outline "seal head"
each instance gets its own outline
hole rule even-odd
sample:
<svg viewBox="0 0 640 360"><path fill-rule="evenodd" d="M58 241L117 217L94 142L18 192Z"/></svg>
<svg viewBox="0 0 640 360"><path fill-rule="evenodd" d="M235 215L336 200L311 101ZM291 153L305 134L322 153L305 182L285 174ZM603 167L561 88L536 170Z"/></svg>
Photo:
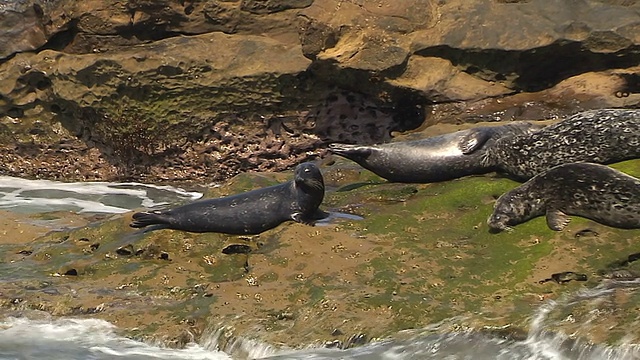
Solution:
<svg viewBox="0 0 640 360"><path fill-rule="evenodd" d="M304 163L297 166L295 170L292 186L293 188L292 193L295 193L297 198L295 202L292 202L292 220L307 224L312 224L314 220L320 219L326 216L319 208L323 200L325 192L323 177L318 167L311 163Z"/></svg>

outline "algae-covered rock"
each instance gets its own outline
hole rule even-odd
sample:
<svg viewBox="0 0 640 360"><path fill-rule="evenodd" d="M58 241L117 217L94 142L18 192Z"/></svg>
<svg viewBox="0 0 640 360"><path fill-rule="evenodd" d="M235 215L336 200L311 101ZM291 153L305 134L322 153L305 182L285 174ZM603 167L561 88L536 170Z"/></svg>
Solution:
<svg viewBox="0 0 640 360"><path fill-rule="evenodd" d="M224 327L223 345L241 337L292 346L321 342L353 346L353 335L365 341L394 335L398 330L421 328L447 318L459 326L475 328L508 326L526 328L530 314L546 300L559 297L635 271L638 250L632 247L640 235L640 230L613 229L576 216L563 232L550 231L541 217L515 227L514 232L490 233L486 223L496 198L519 183L493 175L469 177L435 184L390 184L340 158L331 165L323 166L324 174L340 174L321 208L330 212L347 212L365 217L340 216L312 227L290 222L256 236L246 237L161 230L144 233L128 228L129 216L118 216L78 229L52 233L22 245L3 245L2 270L12 275L12 282L3 289L0 299L3 311L38 309L61 315L92 316L112 321L130 336L181 345L184 331L197 335ZM618 323L601 322L609 330L580 335L600 341L614 341L626 326L633 326L634 316L624 317L638 306L636 295L626 296L622 288L618 299L626 304L616 309ZM291 173L277 174L245 174L212 191L208 196L223 196L287 180ZM619 169L639 177L640 162L635 160L613 165ZM559 276L563 272L585 275L572 278ZM563 281L545 281L554 277ZM31 252L18 253L28 247Z"/></svg>

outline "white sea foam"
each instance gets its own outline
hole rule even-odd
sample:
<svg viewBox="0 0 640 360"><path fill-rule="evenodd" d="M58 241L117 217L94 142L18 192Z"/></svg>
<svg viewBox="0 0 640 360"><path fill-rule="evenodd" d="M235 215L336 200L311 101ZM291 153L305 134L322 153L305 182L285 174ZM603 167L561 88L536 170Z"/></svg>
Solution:
<svg viewBox="0 0 640 360"><path fill-rule="evenodd" d="M155 346L118 336L115 331L115 326L105 321L96 319L60 319L52 321L36 321L19 318L10 318L0 323L0 359L37 359L58 360L91 359L95 360L118 359L144 360L151 359L206 360L223 360L232 359L228 354L214 350L207 350L196 344L190 344L183 349L172 349Z"/></svg>
<svg viewBox="0 0 640 360"><path fill-rule="evenodd" d="M202 193L184 190L176 187L145 184L132 182L126 183L92 182L64 182L45 180L30 180L4 176L0 176L0 209L29 213L65 210L81 213L121 213L140 208L150 208L197 199L201 197Z"/></svg>

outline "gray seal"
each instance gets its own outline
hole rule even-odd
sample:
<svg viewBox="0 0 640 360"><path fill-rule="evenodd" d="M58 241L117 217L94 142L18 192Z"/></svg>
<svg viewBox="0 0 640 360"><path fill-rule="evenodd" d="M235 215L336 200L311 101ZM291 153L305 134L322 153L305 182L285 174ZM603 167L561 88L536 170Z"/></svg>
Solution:
<svg viewBox="0 0 640 360"><path fill-rule="evenodd" d="M398 142L367 146L336 143L329 145L329 151L340 156L347 158L387 180L392 182L415 183L428 183L449 180L469 175L488 173L496 169L491 166L483 166L481 162L484 156L484 149L492 144L501 137L519 134L529 134L538 130L543 126L526 122L515 122L499 126L483 126L413 141Z"/></svg>
<svg viewBox="0 0 640 360"><path fill-rule="evenodd" d="M277 185L221 198L201 200L171 209L161 211L139 212L133 214L133 220L130 226L136 228L142 228L152 225L157 225L149 230L164 229L174 229L197 233L212 232L231 234L257 234L273 228L286 221L292 220L301 223L310 224L326 216L319 208L324 196L324 184L322 175L319 169L312 163L302 163L296 167L293 180Z"/></svg>
<svg viewBox="0 0 640 360"><path fill-rule="evenodd" d="M589 162L607 164L640 157L640 109L601 109L578 113L560 122L546 127L537 132L527 135L518 135L497 140L494 144L486 149L483 161L484 166L494 166L500 171L518 180L526 180L555 166L567 163L580 162Z"/></svg>
<svg viewBox="0 0 640 360"><path fill-rule="evenodd" d="M559 232L569 223L569 215L584 217L608 226L627 229L640 228L640 180L604 165L584 162L559 165L532 178L523 184L499 197L492 213L487 222L490 228L495 231L509 230L511 226L519 224L539 216L545 215L548 228Z"/></svg>

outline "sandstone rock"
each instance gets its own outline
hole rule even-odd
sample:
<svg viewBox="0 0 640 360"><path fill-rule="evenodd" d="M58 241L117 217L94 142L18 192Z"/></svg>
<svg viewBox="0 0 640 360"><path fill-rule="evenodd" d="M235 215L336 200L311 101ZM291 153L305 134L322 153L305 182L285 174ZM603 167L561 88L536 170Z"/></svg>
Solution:
<svg viewBox="0 0 640 360"><path fill-rule="evenodd" d="M278 12L283 10L297 8L303 8L307 7L313 3L313 0L246 0L242 0L240 7L243 11L246 11L257 14Z"/></svg>
<svg viewBox="0 0 640 360"><path fill-rule="evenodd" d="M310 61L302 56L299 46L291 46L269 38L257 36L230 36L219 32L190 37L176 37L132 48L127 51L98 54L76 55L49 50L34 54L20 54L7 62L0 70L0 112L19 115L37 108L44 112L53 112L71 137L83 139L89 147L98 146L106 156L116 157L114 166L126 166L144 162L143 154L154 155L192 139L199 139L221 120L226 118L237 138L230 144L229 139L213 138L223 143L216 147L223 158L231 160L228 156L236 152L236 160L225 166L216 166L212 178L228 176L247 166L259 166L259 161L243 163L239 152L247 143L236 135L244 131L247 138L253 138L253 134L268 132L266 121L256 127L256 118L261 114L268 116L293 108L301 108L300 99L287 92L288 88L297 86L296 75L305 70ZM193 153L188 160L171 154L171 163L160 164L158 168L174 177L183 177L186 173L173 167L201 167L212 160L200 161L201 154ZM34 119L17 117L7 132ZM265 146L251 156L279 149ZM304 154L306 148L299 145L299 153ZM290 153L284 148L283 157ZM30 142L28 136L21 141Z"/></svg>
<svg viewBox="0 0 640 360"><path fill-rule="evenodd" d="M14 37L6 43L17 46L0 57L28 47L38 54L19 54L0 65L0 116L0 138L27 144L37 144L37 149L55 149L58 141L83 141L89 149L97 145L105 156L117 156L116 142L127 143L127 151L120 150L122 161L131 162L145 154L165 154L164 160L156 159L154 174L205 174L207 166L219 169L214 178L250 169L277 170L304 158L328 141L371 142L389 141L392 133L441 122L468 122L561 117L577 111L606 106L637 106L639 89L640 3L625 0L609 1L582 0L569 3L565 1L457 0L402 0L394 2L350 0L294 0L120 1L106 0L44 2L39 13L34 0L0 7L0 14L21 14L25 20L10 19ZM15 168L29 169L26 151ZM336 93L356 101L330 101ZM52 127L41 126L53 118Z"/></svg>
<svg viewBox="0 0 640 360"><path fill-rule="evenodd" d="M405 1L391 7L371 2L353 2L325 0L316 2L303 12L302 44L308 57L335 64L339 69L354 69L382 73L393 82L396 75L401 74L400 83L409 88L416 61L406 62L411 57L418 56L446 59L460 70L481 80L497 83L508 89L534 91L547 88L570 76L585 72L602 70L606 67L626 67L634 65L638 60L635 54L640 36L640 17L637 12L640 6L634 2L612 2L582 1L574 3L556 0L551 3L538 1L518 2L505 2L485 0L436 2L432 1ZM452 98L437 97L434 102L473 100L479 81L471 81L471 89L462 91L473 95L469 99L454 93ZM439 77L437 72L424 67L416 80L415 90L422 92L424 77ZM487 96L495 96L495 90L490 89ZM430 90L423 94L429 98Z"/></svg>
<svg viewBox="0 0 640 360"><path fill-rule="evenodd" d="M77 33L69 44L65 47L65 51L79 53L113 50L123 46L158 40L179 35L195 35L218 31L229 33L250 34L257 35L272 34L280 39L286 39L292 45L297 43L297 30L294 26L296 9L308 6L311 1L226 1L220 0L198 1L130 1L125 4L117 1L91 0L77 3L74 10L77 21Z"/></svg>
<svg viewBox="0 0 640 360"><path fill-rule="evenodd" d="M486 81L459 70L449 61L445 59L430 57L412 56L409 60L405 71L400 77L388 80L389 85L417 89L434 102L461 101L471 101L491 97L504 96L514 91L494 82Z"/></svg>
<svg viewBox="0 0 640 360"><path fill-rule="evenodd" d="M36 50L42 46L54 35L60 31L64 30L69 21L71 20L65 10L68 5L68 1L62 0L49 1L41 0L16 0L14 1L5 1L0 4L0 28L3 34L0 38L0 60L19 52Z"/></svg>
<svg viewBox="0 0 640 360"><path fill-rule="evenodd" d="M126 2L107 0L72 1L64 0L49 1L37 0L18 0L0 6L0 28L5 29L7 35L0 39L0 60L15 53L41 49L54 35L59 34L48 47L74 53L102 52L118 48L180 35L194 35L216 31L257 35L272 33L296 43L297 31L295 24L296 10L311 5L311 0L265 1L174 1L170 0L154 1L130 1Z"/></svg>
<svg viewBox="0 0 640 360"><path fill-rule="evenodd" d="M536 92L523 92L492 98L487 98L464 102L438 104L433 107L433 115L427 120L427 124L446 123L475 123L485 121L494 121L558 119L565 117L580 111L602 108L635 107L640 101L640 67L632 67L627 69L617 69L598 72L590 72L571 77L550 88Z"/></svg>
<svg viewBox="0 0 640 360"><path fill-rule="evenodd" d="M48 50L35 55L23 54L7 62L0 73L0 91L7 104L1 110L7 112L7 107L20 106L24 108L36 105L36 100L56 105L55 112L72 115L74 111L87 107L102 110L128 105L164 100L166 107L156 109L155 115L166 118L170 113L197 114L228 111L243 112L242 108L259 106L250 99L261 99L260 107L271 107L285 99L276 87L279 81L285 81L286 75L293 76L306 69L310 61L302 57L299 46L284 44L266 37L252 36L231 36L219 33L212 33L199 36L173 38L129 49L121 52L79 56Z"/></svg>

